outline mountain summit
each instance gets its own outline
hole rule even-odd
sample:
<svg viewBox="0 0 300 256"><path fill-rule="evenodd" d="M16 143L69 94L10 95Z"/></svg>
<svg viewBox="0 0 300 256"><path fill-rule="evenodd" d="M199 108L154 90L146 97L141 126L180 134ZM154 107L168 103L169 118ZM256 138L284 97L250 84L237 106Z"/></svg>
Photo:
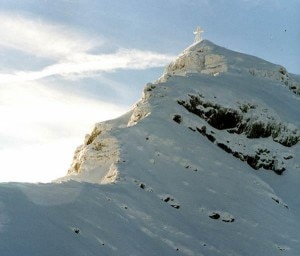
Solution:
<svg viewBox="0 0 300 256"><path fill-rule="evenodd" d="M5 184L0 186L0 236L0 248L4 255L127 255L194 255L217 256L233 255L250 256L283 255L298 256L300 249L300 204L297 196L300 192L300 137L299 76L289 74L285 68L252 56L228 50L203 39L190 46L171 63L167 66L162 76L156 81L145 86L142 97L129 112L116 119L98 123L77 149L67 175L53 183L44 185L24 184ZM9 247L9 242L24 233L23 238Z"/></svg>
<svg viewBox="0 0 300 256"><path fill-rule="evenodd" d="M162 81L172 75L182 75L184 76L190 73L210 74L215 76L225 72L236 73L249 73L253 75L273 79L283 83L296 94L300 95L300 85L292 79L285 68L279 65L273 64L257 57L252 56L232 51L216 45L207 40L202 40L201 42L195 43L183 51L167 68L162 78Z"/></svg>
<svg viewBox="0 0 300 256"><path fill-rule="evenodd" d="M170 142L179 146L188 142L185 136L189 136L191 131L205 138L227 153L256 169L262 168L273 171L278 174L282 174L292 160L286 159L292 147L300 141L299 118L299 110L290 108L298 104L299 85L284 68L255 57L231 51L216 45L206 39L192 45L188 48L166 67L164 74L156 82L147 84L144 90L142 98L131 111L118 119L97 124L91 134L87 136L84 143L76 151L73 162L66 178L99 183L110 183L123 173L119 171L128 155L134 159L137 155L133 151L131 156L124 147L130 146L134 148L139 148L133 142L139 138L140 134L154 134L158 137L160 132L166 128ZM178 129L177 124L181 124L181 129L185 129L181 136L172 136L172 131ZM154 147L148 137L139 147ZM148 162L149 152L141 150L145 153L140 156L143 160L142 165ZM290 104L278 104L278 94L282 101ZM152 123L151 129L143 123ZM133 131L132 138L125 137ZM160 142L163 147L164 140L162 135Z"/></svg>

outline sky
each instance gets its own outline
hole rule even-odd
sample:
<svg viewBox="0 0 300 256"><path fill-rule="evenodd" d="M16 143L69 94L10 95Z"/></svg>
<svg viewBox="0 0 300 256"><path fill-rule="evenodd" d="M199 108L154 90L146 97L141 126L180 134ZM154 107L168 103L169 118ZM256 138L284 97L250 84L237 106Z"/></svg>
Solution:
<svg viewBox="0 0 300 256"><path fill-rule="evenodd" d="M0 115L1 119L0 134L0 182L16 181L21 182L47 182L65 175L71 162L75 149L83 142L85 134L91 131L94 123L117 117L130 110L140 97L146 83L156 80L163 72L165 66L176 56L191 44L194 38L193 31L198 25L204 29L203 37L221 46L237 51L254 55L283 66L291 73L300 74L300 1L296 0L165 0L55 0L0 0Z"/></svg>

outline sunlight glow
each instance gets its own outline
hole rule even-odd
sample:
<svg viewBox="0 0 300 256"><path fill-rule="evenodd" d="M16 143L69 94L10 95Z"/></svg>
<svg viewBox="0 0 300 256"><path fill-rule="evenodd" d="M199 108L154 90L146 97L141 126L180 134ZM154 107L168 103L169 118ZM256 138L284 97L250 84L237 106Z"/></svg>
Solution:
<svg viewBox="0 0 300 256"><path fill-rule="evenodd" d="M13 87L4 89L0 87L1 92L0 99L0 115L2 119L2 124L0 127L0 137L6 139L8 143L2 142L0 149L1 169L0 182L8 181L47 182L66 174L69 166L71 164L73 152L83 142L85 133L89 132L94 122L113 118L118 116L125 112L125 108L116 106L108 103L87 99L74 95L67 95L60 92L45 87L41 84L32 82L20 85L10 85Z"/></svg>
<svg viewBox="0 0 300 256"><path fill-rule="evenodd" d="M124 106L110 104L108 98L106 102L98 101L78 95L66 93L62 88L54 90L47 84L43 84L44 78L52 76L67 80L69 78L89 76L103 72L111 72L120 69L144 69L163 66L174 57L152 52L133 49L117 49L114 53L96 54L90 54L94 50L104 46L105 39L85 34L75 29L64 25L14 13L6 13L0 12L0 51L13 50L16 58L26 54L40 61L39 68L22 70L16 70L1 68L0 73L0 114L1 118L0 135L0 157L1 161L0 182L7 181L48 182L66 174L72 159L73 151L83 142L85 133L89 132L93 123L117 117L127 110ZM115 81L108 81L105 85L125 97L128 92L123 93L125 89Z"/></svg>

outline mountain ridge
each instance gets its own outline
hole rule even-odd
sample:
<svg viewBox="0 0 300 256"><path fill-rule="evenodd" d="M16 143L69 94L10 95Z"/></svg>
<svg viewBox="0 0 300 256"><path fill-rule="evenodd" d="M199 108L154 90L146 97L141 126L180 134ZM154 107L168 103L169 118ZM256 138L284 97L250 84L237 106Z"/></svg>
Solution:
<svg viewBox="0 0 300 256"><path fill-rule="evenodd" d="M276 152L271 154L272 148L279 150L276 145L257 147L259 146L251 145L257 148L250 154L241 149L241 144L236 142L232 145L228 145L220 137L220 141L216 140L215 136L206 132L207 123L212 129L210 132L216 133L225 130L229 133L238 135L245 134L248 139L263 138L270 137L276 142L286 147L290 147L298 143L300 139L299 122L295 115L291 119L285 120L288 114L278 116L278 109L274 110L270 108L263 102L257 102L248 96L246 101L236 100L225 92L216 101L216 96L212 90L207 100L201 92L201 87L195 85L188 88L178 88L182 91L186 89L185 98L174 95L175 101L167 104L178 104L205 121L200 127L188 127L192 130L197 131L227 152L247 163L255 169L263 167L274 171L280 175L285 169L286 156L280 158ZM225 89L228 83L223 81L227 75L241 84L251 81L269 86L283 86L298 95L288 87L277 76L284 68L255 57L234 52L215 45L208 40L204 40L189 47L166 67L164 74L155 83L148 83L143 92L142 98L133 108L130 114L125 114L127 121L123 119L122 128L134 126L153 112L149 99L154 98L160 98L169 97L166 92L172 90L172 86L164 86L169 80L182 78L191 80L200 77L210 83L223 83ZM73 163L68 173L72 174L81 173L80 169L88 169L87 164L96 165L95 157L91 155L91 161L85 161L81 150L90 152L90 145L98 136L106 139L97 141L94 148L98 148L97 153L101 151L101 145L109 144L112 139L111 144L116 145L116 140L107 137L112 128L111 121L97 124L81 148L77 149ZM102 155L105 159L102 165L111 171L104 177L117 177L117 169L116 164L120 162L120 154L116 149L106 155ZM117 155L111 163L108 159L109 155ZM236 61L246 65L237 67ZM233 140L240 140L239 136L233 136ZM254 66L253 59L260 62ZM290 79L288 83L295 84L294 80ZM289 96L295 101L299 97ZM247 89L252 89L252 85L248 84ZM164 107L162 102L155 103ZM108 161L111 165L111 170L107 165ZM267 77L260 74L270 74ZM249 140L242 145L249 144ZM179 114L173 113L177 116L181 118ZM270 153L271 157L265 156ZM106 178L104 182L109 182ZM287 108L286 112L291 111ZM239 87L234 89L238 91Z"/></svg>
<svg viewBox="0 0 300 256"><path fill-rule="evenodd" d="M167 67L162 77L144 87L142 98L129 111L119 118L95 124L94 129L86 136L83 144L76 149L73 161L67 175L50 184L30 184L16 183L0 184L0 252L5 256L28 255L70 255L74 256L117 255L145 255L228 256L232 255L251 256L281 255L298 256L300 249L300 202L297 197L299 193L300 172L299 95L293 88L297 88L296 76L287 73L283 74L280 66L266 62L261 69L260 59L236 53L245 65L236 65L230 57L234 53L205 40L190 47ZM212 48L199 52L204 47Z"/></svg>

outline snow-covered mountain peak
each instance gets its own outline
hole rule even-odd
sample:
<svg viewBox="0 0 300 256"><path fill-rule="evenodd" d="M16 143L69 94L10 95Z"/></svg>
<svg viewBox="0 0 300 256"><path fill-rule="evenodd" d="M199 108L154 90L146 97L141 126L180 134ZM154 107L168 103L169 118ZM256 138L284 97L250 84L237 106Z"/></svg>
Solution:
<svg viewBox="0 0 300 256"><path fill-rule="evenodd" d="M224 55L220 51L216 51L217 46L207 40L203 40L193 44L182 52L177 58L168 65L163 76L162 80L170 76L174 75L178 75L182 76L193 73L209 74L216 75L221 72L225 72L229 69Z"/></svg>
<svg viewBox="0 0 300 256"><path fill-rule="evenodd" d="M142 255L225 256L234 255L253 256L279 255L300 256L300 204L297 196L300 192L300 97L291 85L296 76L288 74L285 69L255 57L230 51L205 40L189 47L167 67L164 79L146 85L141 98L128 113L116 119L98 123L77 149L67 175L56 183L48 184L0 184L0 255L10 256L23 255L64 255L68 256L121 255Z"/></svg>
<svg viewBox="0 0 300 256"><path fill-rule="evenodd" d="M91 134L87 135L84 143L76 150L73 162L66 177L60 180L74 179L84 181L100 183L108 183L113 182L121 175L120 164L124 159L124 143L128 141L123 137L131 128L137 130L135 137L147 130L160 136L159 128L163 122L157 120L172 120L191 130L196 131L226 152L245 162L254 169L264 168L282 174L288 167L287 156L294 154L286 148L292 147L300 141L299 117L300 113L291 109L289 105L274 104L270 99L275 99L280 94L285 93L280 98L296 104L299 100L289 89L295 93L299 92L299 87L289 76L286 70L279 66L253 56L232 51L216 45L206 39L190 46L171 63L167 67L163 77L153 83L148 83L139 102L125 115L117 119L96 124ZM152 120L156 127L151 129L152 125L145 127L144 120ZM171 135L171 143L179 143L178 138ZM169 129L173 129L174 122L165 124ZM148 157L146 152L140 159ZM260 140L258 138L269 138Z"/></svg>
<svg viewBox="0 0 300 256"><path fill-rule="evenodd" d="M300 84L293 79L284 67L269 62L254 56L249 55L233 51L217 45L208 40L203 40L200 42L196 42L187 48L174 60L167 66L163 75L158 81L161 82L167 81L172 76L187 76L191 74L203 74L215 76L228 72L243 75L248 74L259 77L267 78L272 80L281 82L285 86L286 86L296 94L300 94Z"/></svg>
<svg viewBox="0 0 300 256"><path fill-rule="evenodd" d="M239 73L244 71L249 72L250 69L255 68L268 71L278 69L283 67L270 63L262 59L256 57L241 53L229 50L223 47L217 45L208 40L202 40L201 42L197 42L191 45L187 48L173 61L168 65L166 69L166 73L170 75L185 75L193 73L208 74L216 76L220 73L225 72L237 72Z"/></svg>

